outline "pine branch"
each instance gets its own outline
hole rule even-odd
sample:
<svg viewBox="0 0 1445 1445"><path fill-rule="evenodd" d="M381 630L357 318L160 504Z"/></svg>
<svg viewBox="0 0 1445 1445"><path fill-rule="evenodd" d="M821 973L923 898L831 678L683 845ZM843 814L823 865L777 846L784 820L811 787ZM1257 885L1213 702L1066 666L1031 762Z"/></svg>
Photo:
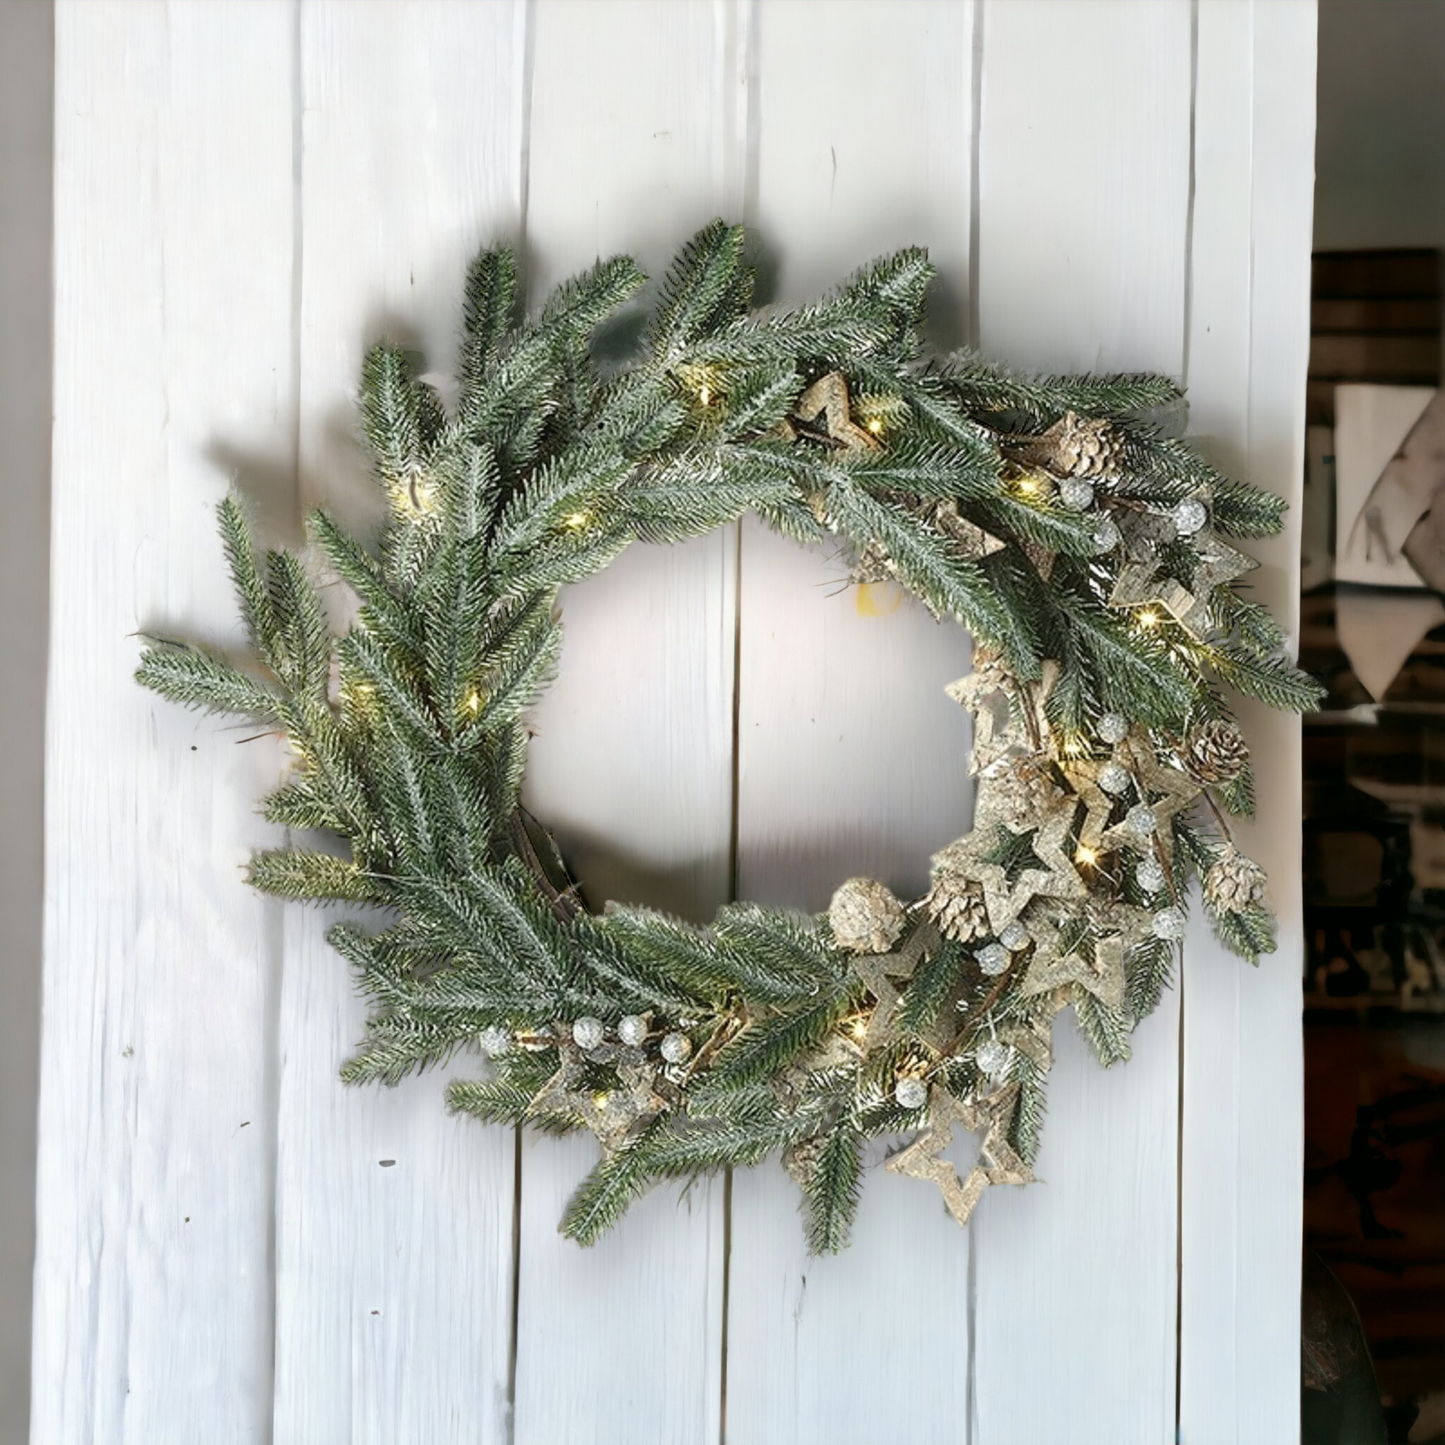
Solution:
<svg viewBox="0 0 1445 1445"><path fill-rule="evenodd" d="M815 1254L836 1253L846 1246L860 1196L862 1139L852 1123L843 1119L825 1137L815 1165L804 1184L805 1226L810 1251Z"/></svg>
<svg viewBox="0 0 1445 1445"><path fill-rule="evenodd" d="M259 891L296 900L386 903L390 894L382 884L347 860L329 854L300 849L286 848L259 852L254 856L249 867L248 880Z"/></svg>
<svg viewBox="0 0 1445 1445"><path fill-rule="evenodd" d="M280 722L278 699L265 686L229 663L190 645L153 639L143 652L135 676L141 684L182 706L241 716L269 725Z"/></svg>

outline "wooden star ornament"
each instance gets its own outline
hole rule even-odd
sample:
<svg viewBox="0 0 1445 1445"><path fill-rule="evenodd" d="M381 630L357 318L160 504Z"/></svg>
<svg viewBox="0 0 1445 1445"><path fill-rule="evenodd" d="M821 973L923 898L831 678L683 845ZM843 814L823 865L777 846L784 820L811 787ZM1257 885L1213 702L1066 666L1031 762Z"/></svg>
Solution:
<svg viewBox="0 0 1445 1445"><path fill-rule="evenodd" d="M889 1160L886 1167L893 1172L934 1183L939 1188L946 1207L960 1226L966 1225L985 1189L994 1183L1023 1184L1034 1181L1033 1173L1008 1141L1007 1133L1017 1099L1018 1086L1015 1082L973 1104L962 1103L937 1084L933 1088L927 1129L909 1146ZM954 1129L959 1124L971 1132L986 1131L980 1143L978 1161L965 1180L961 1180L953 1164L942 1156L952 1141Z"/></svg>
<svg viewBox="0 0 1445 1445"><path fill-rule="evenodd" d="M1015 921L1035 898L1044 897L1073 902L1085 896L1088 888L1074 865L1071 843L1074 809L1071 800L1066 799L1033 828L1018 829L1005 822L984 818L971 834L945 851L949 856L949 863L983 886L989 923L996 935Z"/></svg>
<svg viewBox="0 0 1445 1445"><path fill-rule="evenodd" d="M620 1058L613 1063L621 1087L596 1091L585 1086L586 1057L571 1041L559 1041L559 1067L533 1099L528 1112L534 1117L560 1113L579 1115L608 1154L622 1146L638 1127L669 1107L668 1100L658 1092L655 1073L643 1058Z"/></svg>
<svg viewBox="0 0 1445 1445"><path fill-rule="evenodd" d="M834 371L818 379L802 393L792 412L782 425L789 440L807 440L832 449L852 451L878 451L882 444L870 432L853 421L847 382L842 373Z"/></svg>
<svg viewBox="0 0 1445 1445"><path fill-rule="evenodd" d="M914 929L903 948L895 953L862 956L853 961L852 968L876 1000L862 1043L865 1053L893 1042L898 1035L894 1017L902 995L893 980L906 982L912 978L919 964L929 958L941 943L941 936L931 924L924 924Z"/></svg>
<svg viewBox="0 0 1445 1445"><path fill-rule="evenodd" d="M1174 851L1173 816L1193 805L1202 791L1201 785L1181 770L1162 762L1147 741L1134 739L1120 748L1155 819L1155 829L1152 835L1143 838L1128 826L1127 819L1105 830L1100 841L1105 848L1130 847L1143 850L1152 847L1167 875L1172 876Z"/></svg>

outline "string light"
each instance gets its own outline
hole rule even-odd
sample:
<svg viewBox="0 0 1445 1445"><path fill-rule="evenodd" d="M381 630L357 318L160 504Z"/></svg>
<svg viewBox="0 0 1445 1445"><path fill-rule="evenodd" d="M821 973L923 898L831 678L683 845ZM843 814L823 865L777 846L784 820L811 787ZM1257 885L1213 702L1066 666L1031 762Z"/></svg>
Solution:
<svg viewBox="0 0 1445 1445"><path fill-rule="evenodd" d="M699 399L702 406L706 407L710 404L711 395L710 388L707 382L703 382L699 389Z"/></svg>
<svg viewBox="0 0 1445 1445"><path fill-rule="evenodd" d="M867 422L866 426L868 431L875 436L881 435L883 431L883 423L881 419L877 417L873 417Z"/></svg>
<svg viewBox="0 0 1445 1445"><path fill-rule="evenodd" d="M1027 474L1020 479L1018 486L1019 490L1023 495L1031 497L1037 496L1041 489L1040 480L1034 474Z"/></svg>
<svg viewBox="0 0 1445 1445"><path fill-rule="evenodd" d="M437 506L435 490L427 481L421 470L412 470L408 475L405 491L407 503L411 511L418 515L423 515L434 512Z"/></svg>
<svg viewBox="0 0 1445 1445"><path fill-rule="evenodd" d="M1098 858L1097 850L1087 845L1081 845L1076 852L1075 861L1086 867L1091 867L1097 862Z"/></svg>
<svg viewBox="0 0 1445 1445"><path fill-rule="evenodd" d="M590 514L584 511L577 511L567 516L564 520L564 524L569 530L577 531L586 527L591 519Z"/></svg>
<svg viewBox="0 0 1445 1445"><path fill-rule="evenodd" d="M466 708L475 716L479 712L481 705L481 698L479 692L474 688L468 696L465 703Z"/></svg>
<svg viewBox="0 0 1445 1445"><path fill-rule="evenodd" d="M1141 612L1138 617L1138 625L1145 630L1151 630L1158 627L1160 620L1159 614L1151 608Z"/></svg>

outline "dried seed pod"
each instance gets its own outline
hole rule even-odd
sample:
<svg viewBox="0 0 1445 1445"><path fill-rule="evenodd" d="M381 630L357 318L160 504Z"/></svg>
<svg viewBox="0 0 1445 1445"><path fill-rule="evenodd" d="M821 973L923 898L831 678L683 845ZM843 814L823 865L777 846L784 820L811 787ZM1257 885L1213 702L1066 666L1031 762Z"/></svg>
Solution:
<svg viewBox="0 0 1445 1445"><path fill-rule="evenodd" d="M905 925L904 909L896 896L882 883L866 878L854 878L846 881L833 895L828 916L834 942L839 947L858 954L881 954L889 951L902 933Z"/></svg>

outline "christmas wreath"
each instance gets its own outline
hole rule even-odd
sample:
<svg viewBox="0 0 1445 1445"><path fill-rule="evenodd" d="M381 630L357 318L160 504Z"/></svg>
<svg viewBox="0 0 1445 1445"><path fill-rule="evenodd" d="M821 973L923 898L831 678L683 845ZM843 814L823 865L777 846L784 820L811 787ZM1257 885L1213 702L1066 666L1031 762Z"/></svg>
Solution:
<svg viewBox="0 0 1445 1445"><path fill-rule="evenodd" d="M1253 564L1232 541L1278 530L1283 501L1218 473L1174 434L1182 393L1155 375L1023 378L968 354L937 361L923 356L919 328L931 269L920 249L876 261L816 305L755 311L742 229L716 222L682 248L627 359L608 362L596 336L645 285L631 259L608 260L559 288L535 316L519 317L516 260L505 248L479 255L466 278L458 399L446 407L411 355L384 343L365 358L359 412L389 510L374 546L315 512L310 534L330 573L354 593L353 621L337 635L306 563L290 550L258 554L242 506L226 499L219 519L256 666L158 637L147 642L138 679L172 700L247 717L287 738L296 762L264 805L268 820L313 838L256 855L249 880L267 893L385 910L329 930L373 1006L365 1037L343 1077L390 1082L470 1047L491 1060L478 1077L450 1084L449 1106L492 1123L595 1133L602 1157L567 1206L562 1231L591 1242L649 1185L781 1157L801 1188L810 1247L838 1250L856 1207L865 1140L913 1134L887 1168L934 1182L961 1224L990 1183L1027 1183L1039 1142L1053 1017L1068 1006L1104 1065L1128 1058L1131 1027L1155 1007L1174 967L1193 874L1220 939L1251 962L1274 945L1264 874L1232 844L1226 816L1252 810L1249 754L1222 694L1228 688L1290 710L1314 706L1319 688L1291 665L1275 620L1233 586ZM631 542L675 543L752 512L795 539L846 545L857 580L895 579L938 618L959 622L976 637L974 672L948 690L974 717L975 828L935 856L927 896L902 902L880 881L850 878L817 918L735 902L704 928L634 905L588 911L549 838L519 804L531 706L558 664L560 588L605 568ZM982 1135L977 1164L963 1179L941 1154L957 1126Z"/></svg>

